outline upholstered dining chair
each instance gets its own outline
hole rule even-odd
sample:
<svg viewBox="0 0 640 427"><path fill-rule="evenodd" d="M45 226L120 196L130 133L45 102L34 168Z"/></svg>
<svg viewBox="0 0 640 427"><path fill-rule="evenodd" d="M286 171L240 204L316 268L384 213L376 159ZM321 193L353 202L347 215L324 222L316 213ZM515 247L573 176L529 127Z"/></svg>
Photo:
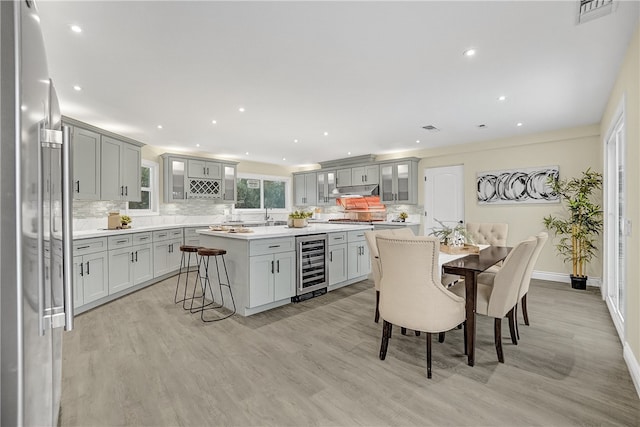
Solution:
<svg viewBox="0 0 640 427"><path fill-rule="evenodd" d="M409 238L400 238L392 236L378 236L376 238L382 275L380 285L380 314L383 320L383 331L379 358L385 359L393 325L426 333L427 361L427 377L431 379L431 334L450 330L465 321L465 300L449 291L440 283L438 270L439 242L437 238L424 236Z"/></svg>
<svg viewBox="0 0 640 427"><path fill-rule="evenodd" d="M548 232L541 232L536 235L536 246L527 266L520 289L518 299L522 312L525 325L529 326L529 320L527 306L527 297L530 286L531 276L538 258L548 238ZM478 279L479 281L492 286L495 278L495 272L490 271L488 272L479 273ZM517 338L519 339L518 327L516 322L516 330ZM517 319L517 308L516 306L516 321Z"/></svg>
<svg viewBox="0 0 640 427"><path fill-rule="evenodd" d="M465 226L467 233L473 242L473 244L499 246L507 246L508 223L481 223L467 222ZM489 272L496 273L502 264L501 262L496 265L491 267L486 271Z"/></svg>
<svg viewBox="0 0 640 427"><path fill-rule="evenodd" d="M536 238L530 237L517 244L504 261L503 265L495 275L492 285L480 281L478 276L476 303L476 313L494 318L494 340L498 359L500 363L504 363L501 333L501 320L505 317L509 318L509 323L512 342L517 345L515 334L515 322L514 315L521 285L531 257L536 246ZM465 285L463 279L449 289L458 296L465 297Z"/></svg>
<svg viewBox="0 0 640 427"><path fill-rule="evenodd" d="M376 236L383 236L404 237L408 238L416 236L411 229L407 227L399 227L396 229L389 229L365 231L365 236L368 246L371 260L372 272L376 294L376 303L374 321L378 324L380 315L379 312L380 284L381 273L380 272L380 263L377 245L376 244Z"/></svg>

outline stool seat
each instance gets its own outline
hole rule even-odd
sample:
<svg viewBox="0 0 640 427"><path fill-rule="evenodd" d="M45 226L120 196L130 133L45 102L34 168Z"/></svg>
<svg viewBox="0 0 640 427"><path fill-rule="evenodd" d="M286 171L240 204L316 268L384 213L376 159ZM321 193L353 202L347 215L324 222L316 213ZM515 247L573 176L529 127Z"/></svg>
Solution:
<svg viewBox="0 0 640 427"><path fill-rule="evenodd" d="M180 247L180 251L185 252L196 252L202 247L197 246L187 245L181 245Z"/></svg>
<svg viewBox="0 0 640 427"><path fill-rule="evenodd" d="M227 253L226 250L222 249L211 248L207 248L199 247L197 251L199 256L216 256L223 255Z"/></svg>

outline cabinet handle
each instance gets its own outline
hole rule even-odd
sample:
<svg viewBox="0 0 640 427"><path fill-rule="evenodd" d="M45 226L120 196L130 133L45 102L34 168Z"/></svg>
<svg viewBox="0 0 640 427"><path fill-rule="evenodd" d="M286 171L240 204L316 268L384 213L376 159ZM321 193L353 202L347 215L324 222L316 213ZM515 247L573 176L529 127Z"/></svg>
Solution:
<svg viewBox="0 0 640 427"><path fill-rule="evenodd" d="M275 273L274 272L274 261L271 261L271 274Z"/></svg>
<svg viewBox="0 0 640 427"><path fill-rule="evenodd" d="M88 246L82 246L75 249L77 250L86 249L90 247L90 245L86 245Z"/></svg>
<svg viewBox="0 0 640 427"><path fill-rule="evenodd" d="M279 245L270 245L269 248L278 248L281 246Z"/></svg>
<svg viewBox="0 0 640 427"><path fill-rule="evenodd" d="M173 253L173 244L170 244L169 247L169 252L172 253Z"/></svg>
<svg viewBox="0 0 640 427"><path fill-rule="evenodd" d="M80 183L78 179L77 181L75 181L76 192L79 193L80 191Z"/></svg>
<svg viewBox="0 0 640 427"><path fill-rule="evenodd" d="M209 167L206 168L207 172L207 175L210 175L209 168Z"/></svg>
<svg viewBox="0 0 640 427"><path fill-rule="evenodd" d="M148 240L148 237L140 237L139 239L140 241L144 240Z"/></svg>
<svg viewBox="0 0 640 427"><path fill-rule="evenodd" d="M120 195L123 196L124 194L124 188L122 185L120 188Z"/></svg>
<svg viewBox="0 0 640 427"><path fill-rule="evenodd" d="M368 180L368 178L366 174L364 176L364 182L367 182Z"/></svg>
<svg viewBox="0 0 640 427"><path fill-rule="evenodd" d="M163 234L158 234L158 237L165 237L168 235L165 233Z"/></svg>
<svg viewBox="0 0 640 427"><path fill-rule="evenodd" d="M128 196L128 186L125 186L125 196Z"/></svg>
<svg viewBox="0 0 640 427"><path fill-rule="evenodd" d="M131 263L135 262L134 261L134 254L132 251L131 256Z"/></svg>
<svg viewBox="0 0 640 427"><path fill-rule="evenodd" d="M117 240L116 243L126 243L129 241L126 239L122 239L124 240Z"/></svg>
<svg viewBox="0 0 640 427"><path fill-rule="evenodd" d="M138 251L135 251L135 262L138 262Z"/></svg>
<svg viewBox="0 0 640 427"><path fill-rule="evenodd" d="M89 275L90 275L89 262L88 260L86 263L86 274Z"/></svg>
<svg viewBox="0 0 640 427"><path fill-rule="evenodd" d="M84 263L81 262L80 265L80 275L81 277L84 276L83 267Z"/></svg>
<svg viewBox="0 0 640 427"><path fill-rule="evenodd" d="M332 255L333 251L331 251L329 252L330 258L329 256L330 260L328 261L332 262Z"/></svg>
<svg viewBox="0 0 640 427"><path fill-rule="evenodd" d="M276 263L276 271L277 273L281 272L279 270L279 260L277 260Z"/></svg>

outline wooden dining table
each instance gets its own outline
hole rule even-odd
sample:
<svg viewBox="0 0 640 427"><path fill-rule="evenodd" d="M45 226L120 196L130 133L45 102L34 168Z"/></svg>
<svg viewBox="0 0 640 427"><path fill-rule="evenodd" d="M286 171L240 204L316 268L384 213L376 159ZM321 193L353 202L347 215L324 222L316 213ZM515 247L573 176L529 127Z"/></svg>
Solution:
<svg viewBox="0 0 640 427"><path fill-rule="evenodd" d="M505 259L512 248L508 247L490 246L483 249L477 254L472 254L447 262L442 265L442 272L457 275L464 277L465 281L466 315L466 325L467 331L466 338L466 342L468 361L468 366L474 366L475 360L476 318L476 311L477 279L478 274L486 270L493 265Z"/></svg>

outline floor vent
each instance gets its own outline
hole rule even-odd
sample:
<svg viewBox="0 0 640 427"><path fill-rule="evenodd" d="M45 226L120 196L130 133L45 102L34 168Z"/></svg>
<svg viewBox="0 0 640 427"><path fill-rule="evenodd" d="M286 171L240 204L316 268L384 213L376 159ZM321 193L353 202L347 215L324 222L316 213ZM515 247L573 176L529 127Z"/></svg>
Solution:
<svg viewBox="0 0 640 427"><path fill-rule="evenodd" d="M579 0L578 24L584 23L597 18L610 14L613 10L613 0Z"/></svg>

